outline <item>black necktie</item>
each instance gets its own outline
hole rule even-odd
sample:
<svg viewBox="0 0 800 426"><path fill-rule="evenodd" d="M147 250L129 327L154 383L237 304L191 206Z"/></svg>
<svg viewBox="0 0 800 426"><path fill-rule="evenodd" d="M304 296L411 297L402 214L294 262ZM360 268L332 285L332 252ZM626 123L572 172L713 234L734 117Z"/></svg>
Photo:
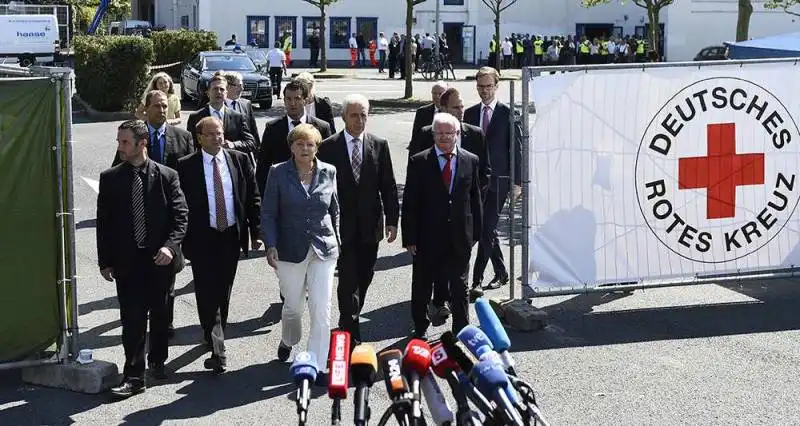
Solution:
<svg viewBox="0 0 800 426"><path fill-rule="evenodd" d="M294 120L291 122L293 127L296 127L302 123L298 120Z"/></svg>
<svg viewBox="0 0 800 426"><path fill-rule="evenodd" d="M145 245L147 232L146 227L146 221L144 205L143 182L142 176L144 172L143 168L138 168L134 167L133 169L131 209L134 226L134 237L138 247L143 248Z"/></svg>

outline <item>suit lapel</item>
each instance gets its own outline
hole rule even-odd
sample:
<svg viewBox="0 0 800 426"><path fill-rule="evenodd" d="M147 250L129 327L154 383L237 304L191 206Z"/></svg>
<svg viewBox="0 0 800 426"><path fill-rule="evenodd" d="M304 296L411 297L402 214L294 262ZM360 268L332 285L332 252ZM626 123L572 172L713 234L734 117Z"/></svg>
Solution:
<svg viewBox="0 0 800 426"><path fill-rule="evenodd" d="M374 147L374 143L371 137L366 133L364 133L363 148L363 156L361 164L360 173L360 177L363 178L365 174L364 172L369 170L365 167L368 163L371 169L373 168L372 165L376 164L375 157Z"/></svg>
<svg viewBox="0 0 800 426"><path fill-rule="evenodd" d="M206 218L210 213L210 207L208 203L208 189L206 185L206 181L205 174L202 150L198 150L194 155L195 155L193 167L195 167L197 179L197 184L202 191L199 192L199 201L203 207L202 211L206 212Z"/></svg>
<svg viewBox="0 0 800 426"><path fill-rule="evenodd" d="M311 183L310 184L308 192L309 195L312 194L319 184L320 178L321 173L323 173L322 169L317 165L317 167L315 168Z"/></svg>
<svg viewBox="0 0 800 426"><path fill-rule="evenodd" d="M177 149L175 149L176 143L175 131L171 125L167 124L165 132L165 148L162 154L164 160L164 164L168 163L167 162L167 154L173 152L177 152Z"/></svg>
<svg viewBox="0 0 800 426"><path fill-rule="evenodd" d="M487 131L488 133L492 133L497 125L502 121L508 120L506 116L501 112L502 108L502 104L498 101L492 114Z"/></svg>
<svg viewBox="0 0 800 426"><path fill-rule="evenodd" d="M466 156L460 147L457 152L456 158L455 171L455 178L453 184L453 188L452 193L456 194L460 187L468 178L466 174L468 169L465 164L466 160Z"/></svg>
<svg viewBox="0 0 800 426"><path fill-rule="evenodd" d="M435 147L431 147L428 160L433 172L436 179L439 183L433 187L439 188L439 190L445 194L449 194L449 189L444 183L442 179L442 168L440 165L438 156Z"/></svg>
<svg viewBox="0 0 800 426"><path fill-rule="evenodd" d="M223 155L225 156L228 167L231 180L232 190L234 197L234 207L238 206L238 200L243 200L240 193L239 176L239 170L238 165L234 160L230 153L223 149Z"/></svg>
<svg viewBox="0 0 800 426"><path fill-rule="evenodd" d="M356 184L351 164L351 155L349 147L347 143L344 131L341 131L337 139L336 143L340 145L340 148L337 150L340 156L341 164L346 165L344 172L350 181ZM340 173L343 171L339 171Z"/></svg>
<svg viewBox="0 0 800 426"><path fill-rule="evenodd" d="M234 111L226 106L225 108L224 106L224 113L223 118L224 116L223 125L223 132L227 132L231 129L233 129L233 120L232 116L235 111Z"/></svg>

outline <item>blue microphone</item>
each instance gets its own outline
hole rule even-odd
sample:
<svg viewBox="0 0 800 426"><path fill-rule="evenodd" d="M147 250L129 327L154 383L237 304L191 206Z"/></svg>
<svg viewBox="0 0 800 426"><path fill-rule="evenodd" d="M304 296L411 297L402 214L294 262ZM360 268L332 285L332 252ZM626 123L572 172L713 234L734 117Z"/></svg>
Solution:
<svg viewBox="0 0 800 426"><path fill-rule="evenodd" d="M302 352L296 355L294 363L290 366L290 370L294 383L298 386L296 398L297 410L300 425L305 425L307 420L307 413L310 402L310 387L316 380L318 369L316 358L314 354L307 352Z"/></svg>
<svg viewBox="0 0 800 426"><path fill-rule="evenodd" d="M475 302L475 310L480 324L480 328L486 335L499 355L504 366L511 375L516 376L516 373L514 369L515 363L512 357L508 351L511 345L511 343L505 329L494 311L487 300L483 298L478 298Z"/></svg>
<svg viewBox="0 0 800 426"><path fill-rule="evenodd" d="M490 396L491 400L496 404L497 410L505 424L520 426L524 425L523 421L520 414L509 399L505 389L509 386L509 380L501 364L496 363L489 360L485 360L477 363L473 369L471 376L474 378L479 391L485 395Z"/></svg>
<svg viewBox="0 0 800 426"><path fill-rule="evenodd" d="M493 351L493 346L487 335L479 328L473 325L468 325L461 330L457 335L458 339L478 358L480 358L487 353Z"/></svg>

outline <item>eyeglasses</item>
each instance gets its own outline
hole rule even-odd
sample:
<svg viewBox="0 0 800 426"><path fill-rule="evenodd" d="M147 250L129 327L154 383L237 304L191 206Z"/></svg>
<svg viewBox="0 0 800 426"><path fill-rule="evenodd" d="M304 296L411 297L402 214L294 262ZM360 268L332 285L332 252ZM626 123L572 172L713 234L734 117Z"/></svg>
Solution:
<svg viewBox="0 0 800 426"><path fill-rule="evenodd" d="M456 132L434 132L434 135L437 136L441 137L446 136L454 136L458 133Z"/></svg>

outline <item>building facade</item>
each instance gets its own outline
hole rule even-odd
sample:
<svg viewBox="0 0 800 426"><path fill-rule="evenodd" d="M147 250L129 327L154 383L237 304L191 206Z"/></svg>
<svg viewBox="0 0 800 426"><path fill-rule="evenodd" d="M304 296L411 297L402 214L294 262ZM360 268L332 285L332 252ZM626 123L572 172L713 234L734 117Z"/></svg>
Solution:
<svg viewBox="0 0 800 426"><path fill-rule="evenodd" d="M138 9L147 10L146 2L154 2L152 23L170 28L194 28L216 32L221 43L235 33L242 44L253 40L261 47L270 47L286 30L293 34L293 60L304 61L310 57L306 35L320 26L319 9L301 0L134 0L140 7L134 8L134 19ZM517 33L544 35L636 35L646 38L649 28L646 10L634 5L632 1L616 2L592 8L583 7L580 0L520 0L501 14L501 36ZM735 40L738 0L680 0L664 9L661 14L662 48L665 58L672 61L689 61L704 47ZM327 8L326 37L329 61L349 61L348 39L352 33L363 33L367 39L375 38L380 31L388 35L405 32L406 0L342 0ZM494 33L494 16L481 0L440 0L440 31L446 33L453 61L457 63L478 63L488 57L488 43ZM795 31L800 27L794 17L779 10L766 10L762 1L753 1L754 9L749 34L753 38ZM414 7L412 33L435 32L435 1L429 0Z"/></svg>

